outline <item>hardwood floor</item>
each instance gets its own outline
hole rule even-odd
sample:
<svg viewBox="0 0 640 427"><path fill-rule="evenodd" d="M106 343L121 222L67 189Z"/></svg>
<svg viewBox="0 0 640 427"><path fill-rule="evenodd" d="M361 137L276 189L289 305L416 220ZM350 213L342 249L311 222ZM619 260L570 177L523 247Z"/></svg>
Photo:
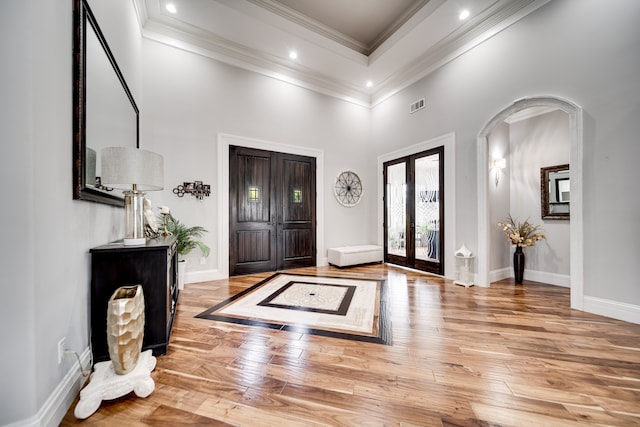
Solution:
<svg viewBox="0 0 640 427"><path fill-rule="evenodd" d="M307 268L288 271L309 274L388 279L393 346L374 344L197 319L193 316L267 277L268 273L187 285L181 296L168 355L158 357L153 375L157 389L145 400L132 395L102 404L99 410L85 421L77 421L73 415L74 403L60 425L180 426L185 425L299 426L320 425L371 426L570 426L598 425L619 426L640 425L640 326L569 309L569 289L530 282L518 287L508 280L492 284L492 288L463 288L440 278L385 265L377 265L340 270L332 267Z"/></svg>

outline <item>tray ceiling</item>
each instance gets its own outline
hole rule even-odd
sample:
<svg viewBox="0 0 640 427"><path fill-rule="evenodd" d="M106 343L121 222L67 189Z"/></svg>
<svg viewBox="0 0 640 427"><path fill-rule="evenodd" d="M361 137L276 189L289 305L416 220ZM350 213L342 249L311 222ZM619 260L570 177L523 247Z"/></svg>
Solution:
<svg viewBox="0 0 640 427"><path fill-rule="evenodd" d="M332 96L366 106L375 105L522 18L550 0L543 0L314 0L134 0L143 36L164 43ZM470 11L470 18L460 21L459 14L464 8ZM176 14L167 12L167 3L175 4ZM295 61L289 58L290 51L298 53Z"/></svg>

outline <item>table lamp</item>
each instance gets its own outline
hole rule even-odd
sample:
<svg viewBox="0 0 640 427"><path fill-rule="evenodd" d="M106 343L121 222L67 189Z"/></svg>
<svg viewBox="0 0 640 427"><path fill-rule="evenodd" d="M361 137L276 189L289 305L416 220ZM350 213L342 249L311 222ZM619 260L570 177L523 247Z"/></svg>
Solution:
<svg viewBox="0 0 640 427"><path fill-rule="evenodd" d="M144 228L144 201L145 191L163 190L163 157L159 154L137 148L121 147L108 147L101 150L101 158L102 184L108 187L124 189L125 215L125 230L124 245L142 245L146 243Z"/></svg>

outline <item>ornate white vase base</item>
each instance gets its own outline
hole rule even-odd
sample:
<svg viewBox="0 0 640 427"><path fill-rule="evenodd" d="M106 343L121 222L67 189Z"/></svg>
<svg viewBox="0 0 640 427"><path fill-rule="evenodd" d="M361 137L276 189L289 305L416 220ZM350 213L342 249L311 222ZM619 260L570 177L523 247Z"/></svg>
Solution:
<svg viewBox="0 0 640 427"><path fill-rule="evenodd" d="M80 392L80 399L74 410L75 417L79 419L85 419L92 415L100 406L103 400L111 400L126 395L132 391L139 397L144 398L150 395L155 388L155 384L150 374L156 366L156 359L152 354L152 350L147 350L141 353L136 367L130 372L124 375L120 375L116 374L111 361L96 363L94 372L91 376L90 383Z"/></svg>

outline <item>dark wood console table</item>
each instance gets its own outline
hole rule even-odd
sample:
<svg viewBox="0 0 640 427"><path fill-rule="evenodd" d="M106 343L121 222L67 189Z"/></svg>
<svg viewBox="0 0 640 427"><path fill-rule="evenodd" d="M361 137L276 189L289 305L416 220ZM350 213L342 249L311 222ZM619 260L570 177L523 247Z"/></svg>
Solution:
<svg viewBox="0 0 640 427"><path fill-rule="evenodd" d="M108 346L106 335L106 317L108 300L116 289L122 286L138 284L142 285L145 303L145 327L143 343L143 350L151 349L154 355L165 354L168 346L179 293L177 278L177 259L176 240L174 236L163 237L147 240L146 245L134 246L124 246L122 240L91 249L91 339L94 362L109 360Z"/></svg>

